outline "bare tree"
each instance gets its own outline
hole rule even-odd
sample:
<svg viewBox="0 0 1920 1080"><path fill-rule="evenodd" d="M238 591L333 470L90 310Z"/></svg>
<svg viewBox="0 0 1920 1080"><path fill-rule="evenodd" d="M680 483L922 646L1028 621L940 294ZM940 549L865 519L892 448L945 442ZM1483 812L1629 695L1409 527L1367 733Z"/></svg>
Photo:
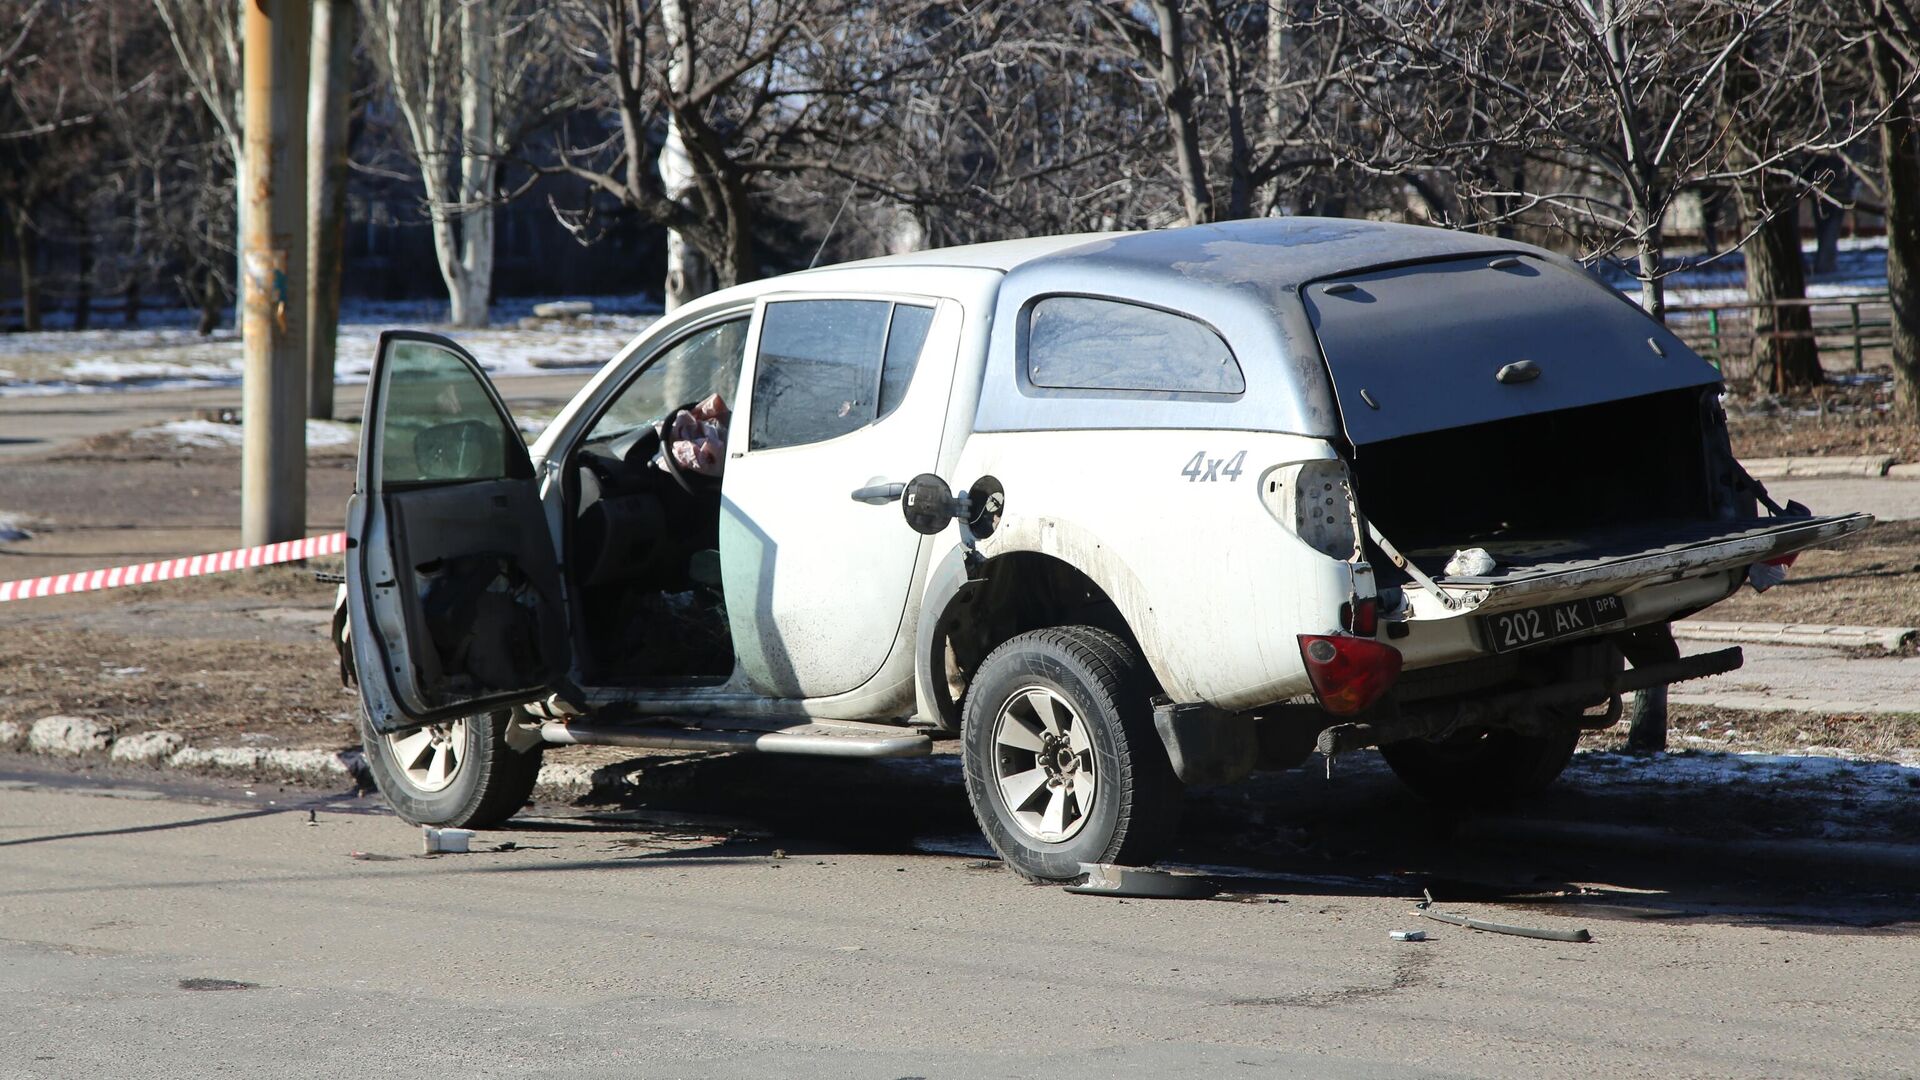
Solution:
<svg viewBox="0 0 1920 1080"><path fill-rule="evenodd" d="M1761 71L1750 93L1728 93L1729 74L1759 36L1787 29L1804 13L1786 0L1484 0L1443 5L1405 4L1382 0L1341 0L1383 74L1367 83L1368 107L1389 129L1378 156L1359 165L1399 173L1438 166L1462 199L1486 206L1478 221L1516 220L1570 234L1593 257L1624 252L1642 290L1642 304L1657 317L1664 317L1665 217L1678 193L1764 173L1785 179L1785 163L1843 148L1869 128L1865 121L1841 126L1817 111L1792 128L1779 121L1767 151L1758 159L1737 157L1725 134L1727 112L1741 110L1754 127L1766 122L1765 105L1800 66ZM1506 183L1489 161L1519 154L1526 166L1518 184Z"/></svg>
<svg viewBox="0 0 1920 1080"><path fill-rule="evenodd" d="M717 287L748 280L762 273L759 228L762 211L778 189L826 203L829 216L858 189L891 194L893 177L867 150L896 136L890 109L929 76L944 14L932 0L752 0L730 4L712 0L570 0L562 9L580 79L596 87L597 123L574 123L558 141L551 170L585 180L588 190L659 226L699 252ZM580 208L555 208L578 236L592 236L592 198ZM680 257L671 299L685 299L689 264ZM797 177L813 179L796 189Z"/></svg>
<svg viewBox="0 0 1920 1080"><path fill-rule="evenodd" d="M218 142L199 141L198 164L194 171L199 182L225 189L200 192L201 199L231 202L232 237L219 245L233 260L231 267L214 270L195 250L188 292L196 294L202 309L201 333L209 332L226 297L238 297L240 242L244 221L241 177L244 170L241 53L243 0L151 0L165 27L178 62L178 71L202 106L217 132ZM190 226L212 208L205 207L182 223Z"/></svg>
<svg viewBox="0 0 1920 1080"><path fill-rule="evenodd" d="M1368 136L1352 126L1353 112L1342 84L1362 74L1353 62L1366 58L1346 48L1347 26L1337 10L1311 0L1151 0L1147 3L1107 2L1093 7L1119 57L1135 66L1164 114L1171 169L1189 223L1239 218L1273 212L1289 190L1314 179L1327 180L1338 162L1330 147L1347 146Z"/></svg>
<svg viewBox="0 0 1920 1080"><path fill-rule="evenodd" d="M406 142L422 183L439 267L449 295L453 324L478 327L487 323L494 259L494 211L501 201L501 165L518 144L567 94L540 100L549 87L543 75L555 62L546 6L529 0L366 0L365 17L385 89L401 119Z"/></svg>

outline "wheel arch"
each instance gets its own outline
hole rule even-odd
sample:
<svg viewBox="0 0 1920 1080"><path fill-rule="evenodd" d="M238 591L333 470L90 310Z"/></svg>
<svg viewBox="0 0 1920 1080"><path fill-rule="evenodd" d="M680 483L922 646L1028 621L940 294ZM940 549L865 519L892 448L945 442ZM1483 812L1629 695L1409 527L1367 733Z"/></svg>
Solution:
<svg viewBox="0 0 1920 1080"><path fill-rule="evenodd" d="M1114 562L1107 574L1098 576L1057 554L1026 548L1000 551L969 571L965 550L956 546L929 571L915 641L915 675L920 714L933 720L943 731L958 732L965 687L992 649L1021 633L1055 626L1088 625L1112 632L1140 655L1159 686L1166 685L1154 653L1135 631L1146 611L1131 611L1124 597L1139 594L1128 571ZM1123 574L1126 583L1115 589L1111 578Z"/></svg>

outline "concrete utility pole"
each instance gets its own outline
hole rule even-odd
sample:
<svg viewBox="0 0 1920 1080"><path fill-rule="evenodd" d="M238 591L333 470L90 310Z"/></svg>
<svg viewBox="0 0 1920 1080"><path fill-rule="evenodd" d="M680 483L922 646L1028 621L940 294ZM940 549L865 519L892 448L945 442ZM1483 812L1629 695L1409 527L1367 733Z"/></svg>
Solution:
<svg viewBox="0 0 1920 1080"><path fill-rule="evenodd" d="M303 537L306 514L304 427L308 378L305 335L307 70L311 0L246 0L243 56L245 180L241 194L244 222L241 298L244 351L242 498L242 544L251 546Z"/></svg>
<svg viewBox="0 0 1920 1080"><path fill-rule="evenodd" d="M352 55L355 36L355 6L352 0L314 0L313 11L307 154L307 335L308 365L307 416L320 419L332 419L337 330L340 310L348 161L348 136Z"/></svg>

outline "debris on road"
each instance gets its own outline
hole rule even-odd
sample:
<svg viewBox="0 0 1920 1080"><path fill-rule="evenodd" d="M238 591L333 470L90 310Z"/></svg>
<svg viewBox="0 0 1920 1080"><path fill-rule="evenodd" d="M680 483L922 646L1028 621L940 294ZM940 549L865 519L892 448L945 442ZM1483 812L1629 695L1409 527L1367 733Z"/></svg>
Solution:
<svg viewBox="0 0 1920 1080"><path fill-rule="evenodd" d="M1065 891L1073 894L1156 899L1205 899L1216 895L1219 890L1210 879L1189 875L1178 875L1163 871L1104 864L1083 864L1082 868L1087 877L1084 883L1067 887Z"/></svg>
<svg viewBox="0 0 1920 1080"><path fill-rule="evenodd" d="M442 853L466 853L470 851L470 841L475 834L473 830L453 828L437 828L423 825L423 840L424 854L430 855Z"/></svg>
<svg viewBox="0 0 1920 1080"><path fill-rule="evenodd" d="M1390 940L1405 942L1423 942L1428 940L1428 936L1425 931L1415 930L1410 931L1404 930L1395 930L1390 932Z"/></svg>
<svg viewBox="0 0 1920 1080"><path fill-rule="evenodd" d="M1467 928L1486 932L1544 940L1574 943L1588 943L1593 941L1588 929L1560 930L1526 927L1484 921L1455 913L1439 912L1432 910L1433 901L1430 892L1425 892L1426 900L1416 905L1416 915Z"/></svg>

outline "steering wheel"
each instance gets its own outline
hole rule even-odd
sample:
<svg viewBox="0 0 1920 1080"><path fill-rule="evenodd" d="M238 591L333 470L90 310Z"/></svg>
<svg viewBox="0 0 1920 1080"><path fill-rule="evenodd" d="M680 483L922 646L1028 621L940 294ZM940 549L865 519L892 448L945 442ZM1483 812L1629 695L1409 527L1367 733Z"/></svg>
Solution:
<svg viewBox="0 0 1920 1080"><path fill-rule="evenodd" d="M654 429L658 438L660 450L660 458L664 470L687 495L697 496L690 479L674 458L671 449L671 440L667 429L669 421L682 410L676 409L665 418L655 423Z"/></svg>

